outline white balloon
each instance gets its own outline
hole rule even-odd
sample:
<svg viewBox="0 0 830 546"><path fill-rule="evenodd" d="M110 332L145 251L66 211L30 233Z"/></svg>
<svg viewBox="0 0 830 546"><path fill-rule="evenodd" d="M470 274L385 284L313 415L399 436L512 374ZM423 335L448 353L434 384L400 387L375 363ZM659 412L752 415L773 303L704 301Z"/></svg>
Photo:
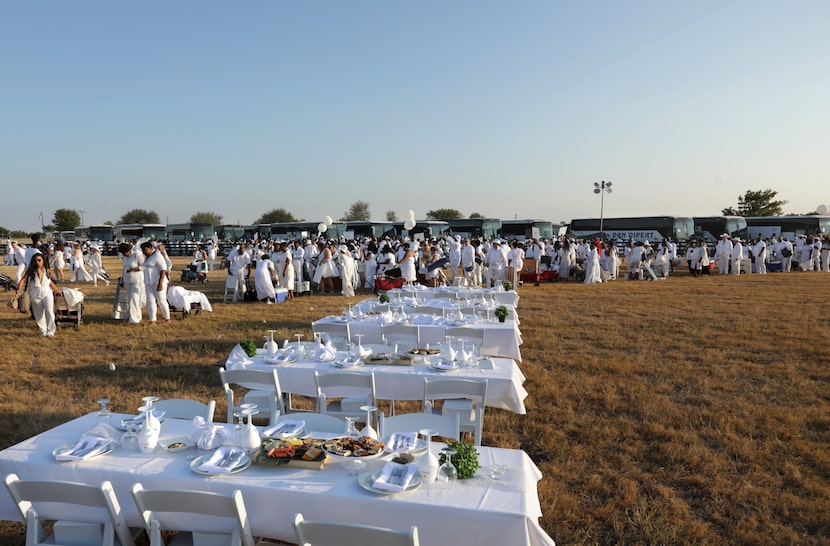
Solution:
<svg viewBox="0 0 830 546"><path fill-rule="evenodd" d="M333 219L329 216L328 215L324 217L323 222L327 225L325 226L329 226L333 223Z"/></svg>
<svg viewBox="0 0 830 546"><path fill-rule="evenodd" d="M404 227L406 230L410 230L414 228L416 224L416 223L413 219L409 219L404 222Z"/></svg>
<svg viewBox="0 0 830 546"><path fill-rule="evenodd" d="M821 204L817 207L817 211L819 215L826 215L830 209L826 204Z"/></svg>
<svg viewBox="0 0 830 546"><path fill-rule="evenodd" d="M411 219L414 220L414 216L415 214L413 210L408 210L407 215L407 219Z"/></svg>
<svg viewBox="0 0 830 546"><path fill-rule="evenodd" d="M318 232L320 233L324 233L327 231L328 227L324 222L322 222L318 224Z"/></svg>

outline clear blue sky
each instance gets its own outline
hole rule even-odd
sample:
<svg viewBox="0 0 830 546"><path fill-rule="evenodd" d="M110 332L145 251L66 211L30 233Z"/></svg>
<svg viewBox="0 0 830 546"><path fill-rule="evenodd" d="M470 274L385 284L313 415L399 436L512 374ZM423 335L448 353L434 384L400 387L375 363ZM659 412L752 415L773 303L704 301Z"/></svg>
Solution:
<svg viewBox="0 0 830 546"><path fill-rule="evenodd" d="M502 218L538 217L557 221L599 215L600 198L591 192L594 181L613 180L615 192L605 199L605 215L716 214L748 189L775 189L788 202L784 212L801 213L830 202L830 33L830 4L827 0L561 1L223 1L195 0L120 2L98 0L0 1L0 177L4 193L0 227L39 230L41 211L47 224L58 207L83 210L86 224L114 220L135 207L156 211L163 221L182 222L199 210L220 213L227 222L251 223L263 213L280 206L309 221L342 216L354 200L367 201L376 220L392 209L402 219L410 208L421 219L429 209L450 208Z"/></svg>

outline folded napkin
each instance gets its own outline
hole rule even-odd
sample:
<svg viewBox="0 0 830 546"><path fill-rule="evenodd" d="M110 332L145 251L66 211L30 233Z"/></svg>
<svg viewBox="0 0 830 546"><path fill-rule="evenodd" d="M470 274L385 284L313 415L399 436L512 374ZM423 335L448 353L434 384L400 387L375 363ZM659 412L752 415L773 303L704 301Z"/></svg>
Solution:
<svg viewBox="0 0 830 546"><path fill-rule="evenodd" d="M386 325L393 324L395 321L394 314L390 311L386 311L378 315L378 323L382 325Z"/></svg>
<svg viewBox="0 0 830 546"><path fill-rule="evenodd" d="M416 465L412 464L406 464L404 465L389 461L384 467L372 484L376 489L380 489L388 491L403 491L413 480L418 471Z"/></svg>
<svg viewBox="0 0 830 546"><path fill-rule="evenodd" d="M57 460L68 461L82 461L104 452L111 442L111 440L106 438L88 435L83 437L69 450L55 456Z"/></svg>
<svg viewBox="0 0 830 546"><path fill-rule="evenodd" d="M209 457L198 467L200 471L215 474L219 474L228 473L241 464L246 454L244 448L223 446L215 450L211 456Z"/></svg>
<svg viewBox="0 0 830 546"><path fill-rule="evenodd" d="M358 345L357 349L360 355L360 357L364 358L373 354L373 350L371 348L365 347L361 345Z"/></svg>
<svg viewBox="0 0 830 546"><path fill-rule="evenodd" d="M347 368L357 366L361 364L362 362L361 358L356 356L347 356L341 360L336 361L335 365L342 368Z"/></svg>
<svg viewBox="0 0 830 546"><path fill-rule="evenodd" d="M324 346L317 350L315 356L316 360L323 362L329 362L334 360L336 356L336 350L329 340Z"/></svg>
<svg viewBox="0 0 830 546"><path fill-rule="evenodd" d="M305 420L286 420L288 419L279 421L277 424L265 429L263 432L263 437L278 438L284 438L294 436L301 432L305 427Z"/></svg>
<svg viewBox="0 0 830 546"><path fill-rule="evenodd" d="M417 441L417 432L395 432L390 437L387 445L391 451L398 452L408 452L415 448Z"/></svg>
<svg viewBox="0 0 830 546"><path fill-rule="evenodd" d="M196 443L199 449L208 450L217 448L223 445L228 438L228 433L226 429L220 426L206 422L204 418L200 416L196 416L193 420L193 430L190 435L190 439Z"/></svg>

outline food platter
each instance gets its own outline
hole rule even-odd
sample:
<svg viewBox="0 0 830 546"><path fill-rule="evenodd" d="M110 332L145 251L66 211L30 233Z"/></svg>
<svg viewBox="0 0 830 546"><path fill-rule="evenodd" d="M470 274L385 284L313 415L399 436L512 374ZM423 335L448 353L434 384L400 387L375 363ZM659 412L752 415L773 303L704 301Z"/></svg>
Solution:
<svg viewBox="0 0 830 546"><path fill-rule="evenodd" d="M284 466L313 469L321 469L326 465L327 454L322 448L323 440L306 438L307 439L284 439L264 438L260 447L252 455L253 464L273 467Z"/></svg>
<svg viewBox="0 0 830 546"><path fill-rule="evenodd" d="M395 491L377 488L373 485L380 475L383 469L381 469L371 473L367 472L359 475L358 480L359 485L364 489L370 492L381 495L392 495L410 491L418 488L422 485L423 481L419 473L415 473L411 482L401 491Z"/></svg>
<svg viewBox="0 0 830 546"><path fill-rule="evenodd" d="M415 348L410 350L406 352L411 355L422 356L436 356L442 353L441 349L435 348Z"/></svg>
<svg viewBox="0 0 830 546"><path fill-rule="evenodd" d="M240 472L248 468L251 464L251 458L247 455L243 455L240 464L232 468L226 473L220 473L205 471L199 468L204 463L213 455L209 453L195 458L190 464L190 469L194 472L198 474L212 476L221 476L227 474L232 474Z"/></svg>
<svg viewBox="0 0 830 546"><path fill-rule="evenodd" d="M339 437L326 440L322 445L323 450L333 458L341 460L366 460L379 458L385 454L385 444L381 441L372 439L366 436L355 439L350 437Z"/></svg>
<svg viewBox="0 0 830 546"><path fill-rule="evenodd" d="M163 439L159 441L159 445L167 452L174 453L186 450L194 445L193 441L186 437L181 437L177 438Z"/></svg>

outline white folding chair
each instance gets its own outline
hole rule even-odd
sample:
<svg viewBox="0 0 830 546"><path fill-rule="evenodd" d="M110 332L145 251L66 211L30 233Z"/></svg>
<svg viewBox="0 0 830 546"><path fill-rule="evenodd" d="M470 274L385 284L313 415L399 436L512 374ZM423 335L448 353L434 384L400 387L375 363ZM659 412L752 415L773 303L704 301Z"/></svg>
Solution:
<svg viewBox="0 0 830 546"><path fill-rule="evenodd" d="M418 325L410 325L394 324L392 325L386 325L381 327L381 332L384 344L392 346L396 344L405 349L418 348L420 345L420 331Z"/></svg>
<svg viewBox="0 0 830 546"><path fill-rule="evenodd" d="M212 492L184 490L146 490L138 483L131 489L138 510L141 515L150 540L150 546L164 546L162 531L174 531L178 533L170 544L191 544L195 546L202 544L236 546L256 546L251 530L241 491L235 490L230 496Z"/></svg>
<svg viewBox="0 0 830 546"><path fill-rule="evenodd" d="M212 399L206 404L190 399L169 399L165 400L160 400L153 403L153 408L165 412L165 416L169 418L180 419L192 419L197 416L202 416L206 422L213 422L214 418L216 402Z"/></svg>
<svg viewBox="0 0 830 546"><path fill-rule="evenodd" d="M437 306L419 305L415 308L415 312L420 314L436 316L437 317L444 317L447 310L443 307Z"/></svg>
<svg viewBox="0 0 830 546"><path fill-rule="evenodd" d="M315 334L320 334L322 341L330 341L336 348L345 350L351 342L350 328L348 323L318 323L313 326L313 330Z"/></svg>
<svg viewBox="0 0 830 546"><path fill-rule="evenodd" d="M294 516L293 524L299 546L337 546L349 544L364 544L388 546L419 546L418 531L417 527L413 526L407 531L398 531L390 529L363 525L315 521L306 521L300 512Z"/></svg>
<svg viewBox="0 0 830 546"><path fill-rule="evenodd" d="M387 437L396 432L417 432L423 429L432 429L437 431L437 436L458 441L461 437L460 426L460 414L455 414L450 416L428 413L408 413L389 417L385 417L384 412L379 413L379 429L382 437Z"/></svg>
<svg viewBox="0 0 830 546"><path fill-rule="evenodd" d="M237 288L237 277L234 275L230 275L226 275L225 287L223 297L223 303L228 303L229 296L232 302L234 294Z"/></svg>
<svg viewBox="0 0 830 546"><path fill-rule="evenodd" d="M128 527L110 482L105 480L98 486L62 481L36 481L20 480L16 474L9 474L5 479L6 486L26 523L26 546L34 546L44 544L58 545L85 543L90 544L134 546L134 536L140 533L140 529L135 533ZM54 521L51 535L46 534L42 524L47 521Z"/></svg>
<svg viewBox="0 0 830 546"><path fill-rule="evenodd" d="M487 385L487 379L424 379L424 391L423 408L425 413L436 413L444 416L459 414L461 432L471 432L474 436L474 445L481 445L481 440ZM442 401L441 408L436 407L435 401Z"/></svg>
<svg viewBox="0 0 830 546"><path fill-rule="evenodd" d="M332 415L340 417L351 416L362 416L366 414L365 410L360 410L361 406L376 406L374 373L358 373L338 372L321 374L315 370L315 381L317 389L317 413Z"/></svg>
<svg viewBox="0 0 830 546"><path fill-rule="evenodd" d="M249 369L227 370L221 367L219 371L220 377L227 401L227 423L233 423L234 413L239 412L241 403L251 403L256 404L259 411L258 417L267 418L270 426L275 423L279 415L286 413L286 408L276 369L267 370L259 369ZM237 405L234 401L234 392L230 385L237 385L244 388L249 389Z"/></svg>

